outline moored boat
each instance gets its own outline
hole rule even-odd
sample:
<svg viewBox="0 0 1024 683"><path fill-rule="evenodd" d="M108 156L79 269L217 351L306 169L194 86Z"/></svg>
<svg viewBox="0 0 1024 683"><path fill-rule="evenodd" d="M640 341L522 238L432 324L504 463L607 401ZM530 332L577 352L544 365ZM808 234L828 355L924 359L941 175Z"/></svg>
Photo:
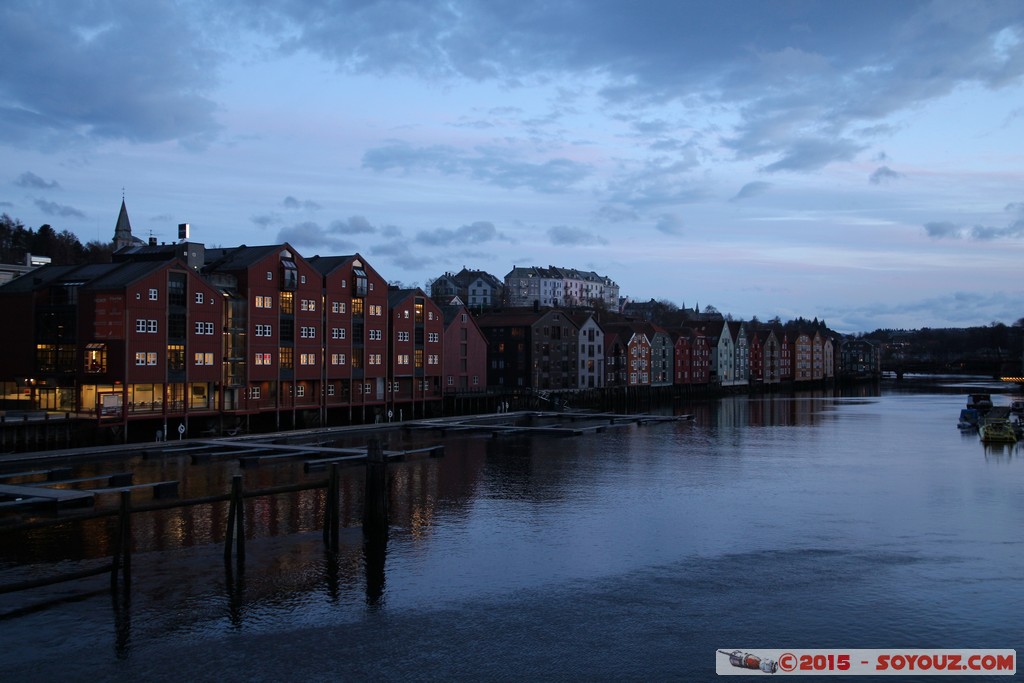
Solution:
<svg viewBox="0 0 1024 683"><path fill-rule="evenodd" d="M979 415L976 409L965 408L961 410L958 422L958 428L963 431L970 431L978 429L979 419Z"/></svg>
<svg viewBox="0 0 1024 683"><path fill-rule="evenodd" d="M981 441L985 443L1016 443L1017 439L1017 435L1009 420L1000 418L987 420L979 426L979 433Z"/></svg>

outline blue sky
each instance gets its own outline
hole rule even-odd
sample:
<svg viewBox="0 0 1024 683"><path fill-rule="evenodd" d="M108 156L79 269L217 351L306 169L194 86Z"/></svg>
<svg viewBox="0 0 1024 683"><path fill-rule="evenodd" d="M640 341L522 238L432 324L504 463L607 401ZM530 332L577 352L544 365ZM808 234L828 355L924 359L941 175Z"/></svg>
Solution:
<svg viewBox="0 0 1024 683"><path fill-rule="evenodd" d="M217 246L290 242L305 256L361 252L387 280L422 285L447 270L481 268L502 277L515 265L556 265L596 271L619 282L625 296L713 306L738 318L817 317L841 331L1011 323L1024 316L1024 6L1019 2L775 2L464 1L366 2L279 0L168 2L11 2L0 12L0 155L0 210L34 228L46 223L86 240L111 239L123 190L136 235L172 241L179 222L190 222L193 238Z"/></svg>

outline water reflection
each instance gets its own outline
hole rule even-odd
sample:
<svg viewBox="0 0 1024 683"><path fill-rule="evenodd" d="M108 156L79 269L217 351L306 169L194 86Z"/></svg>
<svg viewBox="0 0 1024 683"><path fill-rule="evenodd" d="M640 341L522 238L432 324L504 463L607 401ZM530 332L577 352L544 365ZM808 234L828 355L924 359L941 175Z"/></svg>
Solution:
<svg viewBox="0 0 1024 683"><path fill-rule="evenodd" d="M465 615L488 613L497 628L524 629L520 609L565 606L580 623L604 624L628 640L654 609L665 633L685 626L686 615L697 615L707 638L731 635L748 643L765 637L763 614L729 618L713 616L725 579L713 571L693 580L694 567L729 566L742 557L755 557L757 582L751 583L746 563L729 585L787 590L799 564L805 604L829 605L834 589L827 568L858 558L857 571L844 574L842 606L850 628L825 622L822 609L777 625L796 642L827 634L835 646L869 646L850 637L882 626L900 642L917 644L909 624L927 614L934 642L949 640L965 624L979 645L1009 620L989 584L1020 586L1021 558L1012 552L1023 513L1016 495L1024 480L1014 445L981 445L977 436L954 433L962 393L910 394L885 396L826 391L797 396L765 395L690 402L664 409L695 416L693 420L643 426L633 424L573 438L487 435L448 436L444 457L388 465L388 523L380 534L361 530L367 480L362 467L339 472L341 539L336 553L326 550L321 533L327 502L324 488L245 500L246 563L223 562L227 502L136 515L132 590L104 607L103 576L92 583L0 598L0 637L9 642L33 642L32 649L14 654L14 670L25 671L69 645L130 661L169 644L184 648L213 637L272 633L291 647L310 638L306 630L363 623L368 612L392 625L414 613L450 607L427 632L470 628ZM5 536L0 544L0 583L55 566L74 567L108 557L112 520L92 520ZM236 462L195 464L166 457L134 461L139 477L179 477L190 496L227 492L234 474L244 475L246 491L316 477L294 462L241 469ZM893 598L906 608L906 629L872 622L872 606ZM609 596L621 580L647 611L628 615ZM392 435L388 448L415 448L435 441L429 434ZM545 646L522 634L518 652ZM36 611L15 611L27 601L42 605ZM502 607L493 611L470 603L476 599ZM84 655L81 661L96 665L103 657ZM605 586L594 599L593 581ZM806 587L819 581L821 595Z"/></svg>

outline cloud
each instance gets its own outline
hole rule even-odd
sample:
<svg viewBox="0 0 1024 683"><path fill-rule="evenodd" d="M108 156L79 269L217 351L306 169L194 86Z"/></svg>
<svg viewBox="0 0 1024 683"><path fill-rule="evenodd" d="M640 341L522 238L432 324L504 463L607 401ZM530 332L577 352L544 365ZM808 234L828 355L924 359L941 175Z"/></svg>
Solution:
<svg viewBox="0 0 1024 683"><path fill-rule="evenodd" d="M807 172L818 170L835 161L849 161L866 146L847 139L804 138L791 141L784 146L782 156L779 160L765 166L761 169L768 174L783 171Z"/></svg>
<svg viewBox="0 0 1024 683"><path fill-rule="evenodd" d="M491 149L462 150L455 147L441 145L417 147L400 142L369 150L363 155L362 167L378 171L398 170L407 173L417 170L430 170L449 175L461 175L501 187L512 189L523 187L544 193L557 193L567 191L590 174L591 170L588 165L563 158L550 159L542 162L530 162L509 158L509 153L503 150Z"/></svg>
<svg viewBox="0 0 1024 683"><path fill-rule="evenodd" d="M307 210L314 211L318 210L322 207L315 202L308 200L303 200L301 201L289 195L282 202L284 207L291 210Z"/></svg>
<svg viewBox="0 0 1024 683"><path fill-rule="evenodd" d="M607 240L596 234L578 228L566 226L556 226L549 229L547 232L549 239L554 245L573 246L581 246L602 245L607 244Z"/></svg>
<svg viewBox="0 0 1024 683"><path fill-rule="evenodd" d="M746 184L728 201L732 202L736 202L752 198L765 193L774 185L772 183L761 181L754 181Z"/></svg>
<svg viewBox="0 0 1024 683"><path fill-rule="evenodd" d="M460 246L466 244L478 244L498 240L512 241L497 230L493 223L480 221L453 230L441 228L429 231L422 231L416 234L416 241L433 246Z"/></svg>
<svg viewBox="0 0 1024 683"><path fill-rule="evenodd" d="M328 228L331 232L345 235L368 234L372 234L377 232L377 228L372 225L365 217L356 215L344 220L338 220L332 221Z"/></svg>
<svg viewBox="0 0 1024 683"><path fill-rule="evenodd" d="M1006 239L1015 239L1024 237L1024 203L1011 203L1006 205L1005 210L1015 216L1007 226L999 227L977 225L969 227L949 222L931 222L923 225L927 234L934 239L968 239L978 241L990 241Z"/></svg>
<svg viewBox="0 0 1024 683"><path fill-rule="evenodd" d="M371 256L385 258L399 268L408 271L417 271L438 261L419 252L414 253L409 247L408 242L390 242L386 244L370 246L369 252Z"/></svg>
<svg viewBox="0 0 1024 683"><path fill-rule="evenodd" d="M63 217L84 218L86 217L83 212L73 207L59 204L41 199L35 199L34 203L43 213L47 215Z"/></svg>
<svg viewBox="0 0 1024 683"><path fill-rule="evenodd" d="M655 227L658 231L668 235L678 236L683 234L683 220L674 215L670 214L663 214L656 223Z"/></svg>
<svg viewBox="0 0 1024 683"><path fill-rule="evenodd" d="M892 170L886 166L881 166L872 173L869 178L869 182L876 185L904 178L904 174Z"/></svg>
<svg viewBox="0 0 1024 683"><path fill-rule="evenodd" d="M281 215L274 213L269 213L266 214L254 216L250 219L254 224L261 228L265 229L273 225L281 223L283 219Z"/></svg>
<svg viewBox="0 0 1024 683"><path fill-rule="evenodd" d="M344 239L332 231L323 229L320 225L314 222L303 222L282 229L278 232L277 241L282 242L287 242L297 248L306 248L312 251L323 249L335 253L347 253L356 251L356 244Z"/></svg>
<svg viewBox="0 0 1024 683"><path fill-rule="evenodd" d="M638 220L639 216L637 212L631 209L627 209L613 206L601 206L597 213L599 219L606 222L613 223L618 223L626 221L633 221Z"/></svg>
<svg viewBox="0 0 1024 683"><path fill-rule="evenodd" d="M0 139L15 144L47 149L91 139L121 139L136 142L176 141L193 146L211 138L218 131L214 103L206 94L212 88L220 55L203 43L202 34L187 11L174 3L65 3L53 0L39 3L4 3L0 8L0 62L18 66L0 71L0 88L4 93L4 109L0 114Z"/></svg>
<svg viewBox="0 0 1024 683"><path fill-rule="evenodd" d="M56 180L48 181L31 172L25 172L18 177L14 184L19 187L44 190L61 189L59 184Z"/></svg>

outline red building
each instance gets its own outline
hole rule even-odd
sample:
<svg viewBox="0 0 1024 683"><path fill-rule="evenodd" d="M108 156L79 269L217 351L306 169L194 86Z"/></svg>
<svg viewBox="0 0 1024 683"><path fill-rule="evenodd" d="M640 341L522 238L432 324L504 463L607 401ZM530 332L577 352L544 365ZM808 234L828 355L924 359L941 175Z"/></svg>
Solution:
<svg viewBox="0 0 1024 683"><path fill-rule="evenodd" d="M386 355L390 380L388 388L389 415L395 416L414 417L427 415L427 403L435 403L441 400L444 319L440 308L420 289L404 289L392 288L389 293L388 306L391 323L388 351Z"/></svg>
<svg viewBox="0 0 1024 683"><path fill-rule="evenodd" d="M476 392L485 390L487 366L487 341L481 329L465 305L461 303L441 306L444 322L443 356L442 361L443 391L449 393Z"/></svg>
<svg viewBox="0 0 1024 683"><path fill-rule="evenodd" d="M320 273L323 303L322 344L325 421L334 413L347 411L349 421L356 418L365 422L381 414L388 399L389 376L387 361L389 333L389 297L387 282L360 254L343 256L313 257L308 262Z"/></svg>

